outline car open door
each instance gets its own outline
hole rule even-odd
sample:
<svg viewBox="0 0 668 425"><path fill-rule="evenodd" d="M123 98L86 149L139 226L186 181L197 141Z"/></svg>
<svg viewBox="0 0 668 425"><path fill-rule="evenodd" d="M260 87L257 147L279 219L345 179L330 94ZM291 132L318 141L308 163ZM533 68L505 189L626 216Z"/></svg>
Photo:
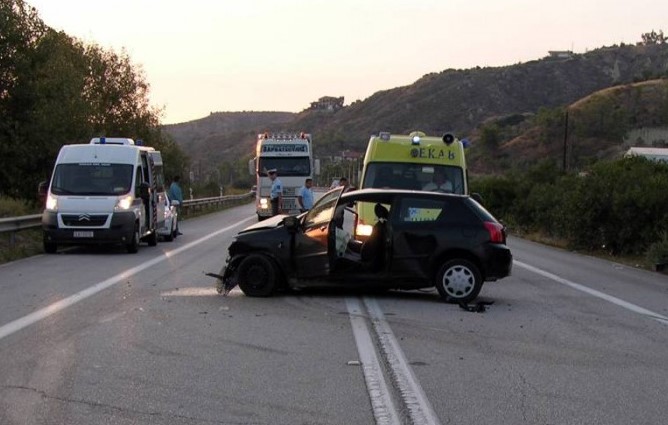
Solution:
<svg viewBox="0 0 668 425"><path fill-rule="evenodd" d="M315 278L328 276L330 271L329 248L329 234L334 213L337 202L344 189L339 189L329 192L316 202L312 209L308 211L302 220L301 230L295 234L294 263L298 278Z"/></svg>

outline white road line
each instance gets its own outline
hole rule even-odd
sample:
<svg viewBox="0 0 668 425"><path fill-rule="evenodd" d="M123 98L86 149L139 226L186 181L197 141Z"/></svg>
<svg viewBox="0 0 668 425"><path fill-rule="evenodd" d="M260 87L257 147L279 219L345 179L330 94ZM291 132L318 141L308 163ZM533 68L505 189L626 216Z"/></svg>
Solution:
<svg viewBox="0 0 668 425"><path fill-rule="evenodd" d="M176 249L169 251L158 257L154 258L103 281L50 305L25 316L8 323L0 327L0 340L22 329L65 309L73 305L138 273L185 251L199 244L220 234L228 231L255 217L250 217L234 224L221 229Z"/></svg>
<svg viewBox="0 0 668 425"><path fill-rule="evenodd" d="M380 342L381 348L385 352L385 357L391 369L395 383L408 410L412 425L441 425L440 421L412 370L399 344L376 301L368 298L363 298Z"/></svg>
<svg viewBox="0 0 668 425"><path fill-rule="evenodd" d="M398 413L393 401L384 376L382 370L380 363L372 341L371 335L363 315L361 306L358 299L346 298L346 303L362 367L365 380L370 397L373 413L377 424L386 424L390 425L401 424Z"/></svg>
<svg viewBox="0 0 668 425"><path fill-rule="evenodd" d="M551 273L522 262L514 260L514 264L520 267L533 272L562 284L617 305L636 313L646 316L659 322L668 325L668 317L652 311L599 291L577 283L568 280Z"/></svg>

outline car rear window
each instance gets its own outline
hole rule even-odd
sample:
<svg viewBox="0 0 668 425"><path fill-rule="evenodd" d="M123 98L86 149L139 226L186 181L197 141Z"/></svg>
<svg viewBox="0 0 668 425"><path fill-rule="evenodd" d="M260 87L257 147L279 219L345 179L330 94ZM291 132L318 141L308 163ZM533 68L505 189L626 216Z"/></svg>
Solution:
<svg viewBox="0 0 668 425"><path fill-rule="evenodd" d="M481 220L486 221L497 222L496 218L480 204L471 198L467 198L466 203L470 209L474 211Z"/></svg>
<svg viewBox="0 0 668 425"><path fill-rule="evenodd" d="M469 223L477 221L475 217L462 203L460 199L436 199L413 197L406 197L401 200L397 221L400 223L432 222L441 224L456 223Z"/></svg>

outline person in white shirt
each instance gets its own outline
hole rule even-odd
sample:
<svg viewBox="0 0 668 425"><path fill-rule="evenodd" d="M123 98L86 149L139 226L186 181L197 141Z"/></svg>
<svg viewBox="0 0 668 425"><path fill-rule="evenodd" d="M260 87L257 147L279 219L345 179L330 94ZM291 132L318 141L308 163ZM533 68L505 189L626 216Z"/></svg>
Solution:
<svg viewBox="0 0 668 425"><path fill-rule="evenodd" d="M272 212L272 216L278 215L282 208L282 199L283 189L282 182L277 177L277 169L271 169L266 172L272 182L270 193L270 200Z"/></svg>
<svg viewBox="0 0 668 425"><path fill-rule="evenodd" d="M452 182L448 181L444 173L440 170L436 170L433 177L433 181L426 184L421 190L430 191L446 193L453 193L453 187Z"/></svg>

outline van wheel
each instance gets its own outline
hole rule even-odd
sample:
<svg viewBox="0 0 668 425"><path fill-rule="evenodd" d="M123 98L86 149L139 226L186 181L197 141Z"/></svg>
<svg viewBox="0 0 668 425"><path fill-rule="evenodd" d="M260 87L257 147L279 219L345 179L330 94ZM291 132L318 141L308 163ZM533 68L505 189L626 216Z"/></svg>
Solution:
<svg viewBox="0 0 668 425"><path fill-rule="evenodd" d="M263 255L257 254L251 254L244 259L239 265L237 272L237 276L240 288L246 296L257 297L266 297L272 294L276 286L278 279L278 272L270 259Z"/></svg>
<svg viewBox="0 0 668 425"><path fill-rule="evenodd" d="M468 303L475 299L478 295L483 285L482 276L477 266L470 261L463 259L453 259L445 263L440 269L436 276L435 283L436 288L443 299L448 302L459 303Z"/></svg>
<svg viewBox="0 0 668 425"><path fill-rule="evenodd" d="M53 254L56 253L57 249L57 245L56 243L44 241L43 244L44 252L49 254Z"/></svg>
<svg viewBox="0 0 668 425"><path fill-rule="evenodd" d="M136 224L132 239L129 244L126 245L127 252L130 253L137 253L139 248L139 241L140 239L139 228L138 224Z"/></svg>

